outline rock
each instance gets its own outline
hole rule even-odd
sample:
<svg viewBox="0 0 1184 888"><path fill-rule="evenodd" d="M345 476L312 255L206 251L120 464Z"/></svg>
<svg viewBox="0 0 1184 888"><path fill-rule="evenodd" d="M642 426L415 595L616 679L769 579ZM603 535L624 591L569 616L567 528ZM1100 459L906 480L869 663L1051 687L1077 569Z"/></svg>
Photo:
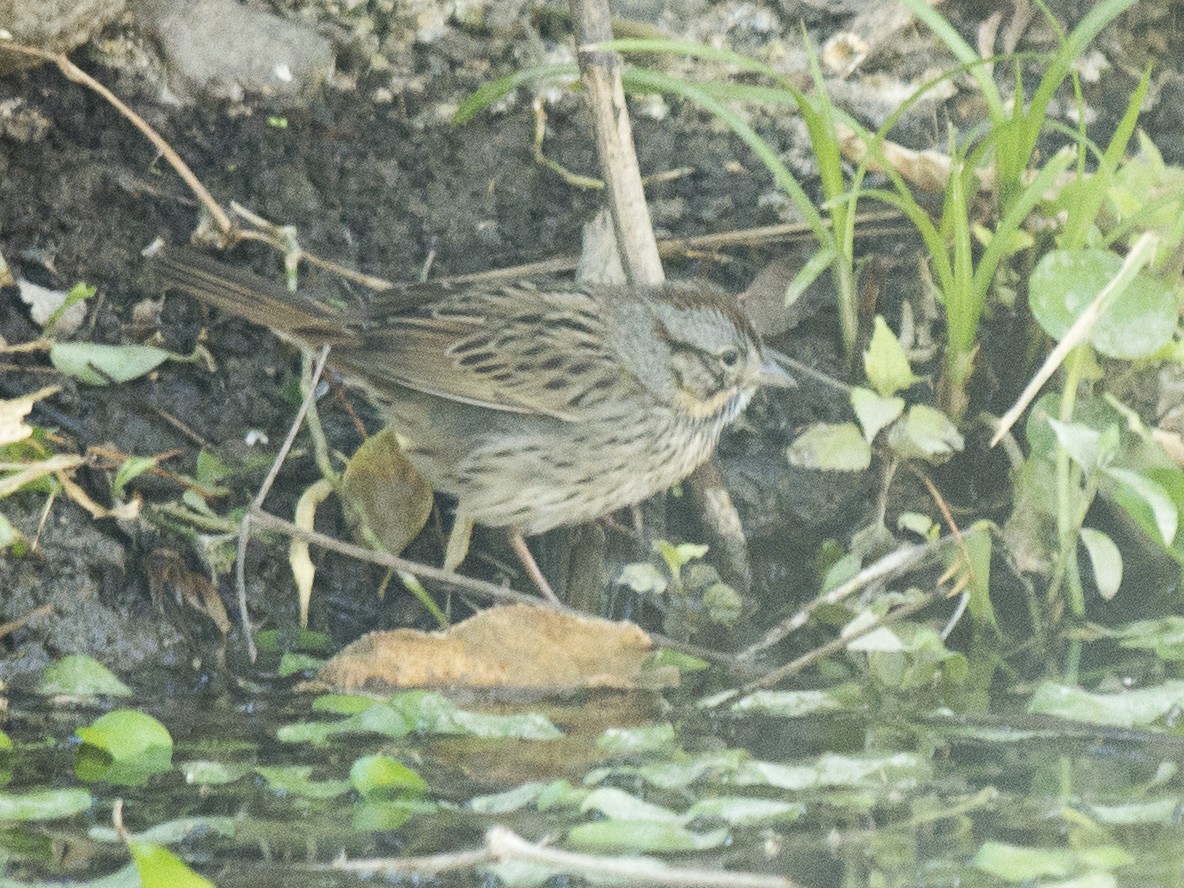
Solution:
<svg viewBox="0 0 1184 888"><path fill-rule="evenodd" d="M178 3L173 0L132 0L138 24L157 43L169 71L169 87L183 100L210 97L240 101L250 94L270 97L289 107L298 106L319 88L333 70L334 56L331 42L310 28L242 5L234 0L198 0L192 3Z"/></svg>

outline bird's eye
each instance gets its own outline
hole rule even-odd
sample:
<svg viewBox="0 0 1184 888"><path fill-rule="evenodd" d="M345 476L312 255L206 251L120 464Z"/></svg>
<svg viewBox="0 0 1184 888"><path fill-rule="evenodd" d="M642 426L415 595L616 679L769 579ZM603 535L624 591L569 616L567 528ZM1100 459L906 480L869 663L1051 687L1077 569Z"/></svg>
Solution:
<svg viewBox="0 0 1184 888"><path fill-rule="evenodd" d="M739 353L737 349L733 348L727 348L720 353L719 360L725 368L731 368L736 366L739 360Z"/></svg>

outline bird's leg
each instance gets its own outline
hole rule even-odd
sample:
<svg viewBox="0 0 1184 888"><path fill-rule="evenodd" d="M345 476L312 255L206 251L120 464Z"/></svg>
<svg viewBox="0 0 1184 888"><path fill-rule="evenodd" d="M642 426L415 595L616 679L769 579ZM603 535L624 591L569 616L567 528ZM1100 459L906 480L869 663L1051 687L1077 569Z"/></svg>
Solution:
<svg viewBox="0 0 1184 888"><path fill-rule="evenodd" d="M447 542L444 558L443 569L454 573L467 556L470 543L473 526L472 520L458 512Z"/></svg>
<svg viewBox="0 0 1184 888"><path fill-rule="evenodd" d="M522 534L517 531L510 531L509 540L512 548L531 579L539 590L543 597L556 604L561 603L543 574L528 547Z"/></svg>

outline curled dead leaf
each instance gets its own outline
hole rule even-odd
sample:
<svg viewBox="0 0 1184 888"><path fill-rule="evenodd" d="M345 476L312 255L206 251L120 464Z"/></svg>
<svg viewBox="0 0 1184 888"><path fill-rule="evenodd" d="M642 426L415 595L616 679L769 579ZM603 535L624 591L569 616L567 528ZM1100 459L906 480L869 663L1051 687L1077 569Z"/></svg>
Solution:
<svg viewBox="0 0 1184 888"><path fill-rule="evenodd" d="M615 622L527 605L514 605L487 609L443 632L428 633L407 629L370 633L342 650L323 667L318 679L327 685L341 690L376 689L395 687L467 687L560 690L579 688L619 689L654 688L678 683L677 670L644 668L654 644L642 629L627 621Z"/></svg>

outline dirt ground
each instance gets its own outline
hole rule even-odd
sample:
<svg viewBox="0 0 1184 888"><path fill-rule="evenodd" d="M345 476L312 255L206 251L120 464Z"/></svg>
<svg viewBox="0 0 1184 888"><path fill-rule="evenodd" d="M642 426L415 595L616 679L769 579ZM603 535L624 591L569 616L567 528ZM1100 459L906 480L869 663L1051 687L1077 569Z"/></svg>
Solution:
<svg viewBox="0 0 1184 888"><path fill-rule="evenodd" d="M231 96L209 84L179 91L157 49L164 41L134 18L120 17L71 58L127 101L177 149L223 206L234 200L273 221L294 226L302 247L349 266L398 280L457 275L579 254L582 227L600 206L600 193L575 187L534 159L530 86L459 128L449 121L460 100L490 79L528 66L571 58L563 6L424 4L395 15L374 0L346 12L291 0L272 6L296 27L331 46L337 62L326 81L299 97ZM79 452L94 445L127 455L173 454L163 465L192 476L202 449L235 468L230 494L209 503L220 515L248 504L293 416L299 355L264 331L214 316L180 296L163 301L149 327L133 322L133 306L159 295L143 288L141 251L156 238L185 243L199 221L194 197L146 140L102 99L45 64L0 76L0 251L18 276L60 290L83 280L100 288L76 337L106 343L152 340L183 355L204 344L217 365L168 363L147 378L114 387L83 387L53 372L43 355L0 355L0 398L56 383L64 387L32 420L57 430L59 450ZM193 647L152 598L144 559L165 545L198 567L198 545L153 509L181 498L179 484L146 474L133 487L146 502L142 521L95 520L63 496L55 499L41 528L45 492L29 491L0 501L0 509L38 548L25 558L0 558L0 622L35 617L0 643L0 679L27 672L64 653L85 652L123 670L142 662L174 666L185 684ZM719 448L723 470L744 522L755 567L745 633L774 619L789 600L812 590L816 577L800 570L827 537L845 538L873 509L879 478L831 476L791 469L783 454L796 426L816 418L840 419L845 411L831 391L806 384L796 394L761 397ZM790 221L793 214L755 158L711 116L675 100L638 99L633 104L636 141L643 174L689 167L691 172L647 188L658 236L678 238ZM671 35L713 40L773 63L804 84L800 22L816 45L856 22L869 4L769 2L634 2L619 4L618 15ZM379 601L380 570L323 556L311 623L343 642L369 628L426 622L412 599L393 586ZM1175 13L1172 5L1144 3L1098 40L1095 61L1107 75L1084 83L1101 134L1120 113L1144 62L1174 43ZM950 62L928 34L908 26L845 79L833 78L835 99L875 126L891 108L896 84L915 84ZM292 627L296 608L282 542L266 537L252 546L247 567L249 600L258 626ZM546 155L576 173L596 175L594 145L578 91L540 86L547 113ZM685 255L666 264L673 277L705 276L738 293L771 261L805 248L777 242ZM835 311L823 291L772 344L840 377ZM979 112L972 89L960 80L942 102L925 102L903 119L893 138L915 147L943 147L951 121L962 127ZM859 242L874 263L880 310L891 318L912 278L913 248L906 237L870 234ZM1181 161L1180 72L1160 67L1146 120L1169 161ZM800 123L784 112L749 108L746 113L813 192L817 185ZM348 400L372 431L381 424L362 396L336 385L321 407L332 447L350 454L361 439L344 403ZM318 472L304 447L285 467L267 507L284 516ZM0 337L11 345L40 335L14 287L0 291ZM480 535L465 571L493 578L505 576L511 557L497 536ZM942 10L969 40L996 4L950 2ZM77 479L99 502L110 502L111 472L98 463ZM274 253L244 246L230 260L274 276ZM694 540L696 529L681 501L672 504L669 535ZM409 556L439 564L441 536L430 527ZM1047 46L1046 33L1035 23L1019 36L1021 49ZM1070 24L1091 5L1067 1L1053 7ZM327 511L320 529L345 536L342 522ZM618 599L615 615L655 617ZM246 444L251 430L263 431L271 444ZM692 71L689 63L666 61L671 73ZM223 575L220 588L229 605L232 586Z"/></svg>

